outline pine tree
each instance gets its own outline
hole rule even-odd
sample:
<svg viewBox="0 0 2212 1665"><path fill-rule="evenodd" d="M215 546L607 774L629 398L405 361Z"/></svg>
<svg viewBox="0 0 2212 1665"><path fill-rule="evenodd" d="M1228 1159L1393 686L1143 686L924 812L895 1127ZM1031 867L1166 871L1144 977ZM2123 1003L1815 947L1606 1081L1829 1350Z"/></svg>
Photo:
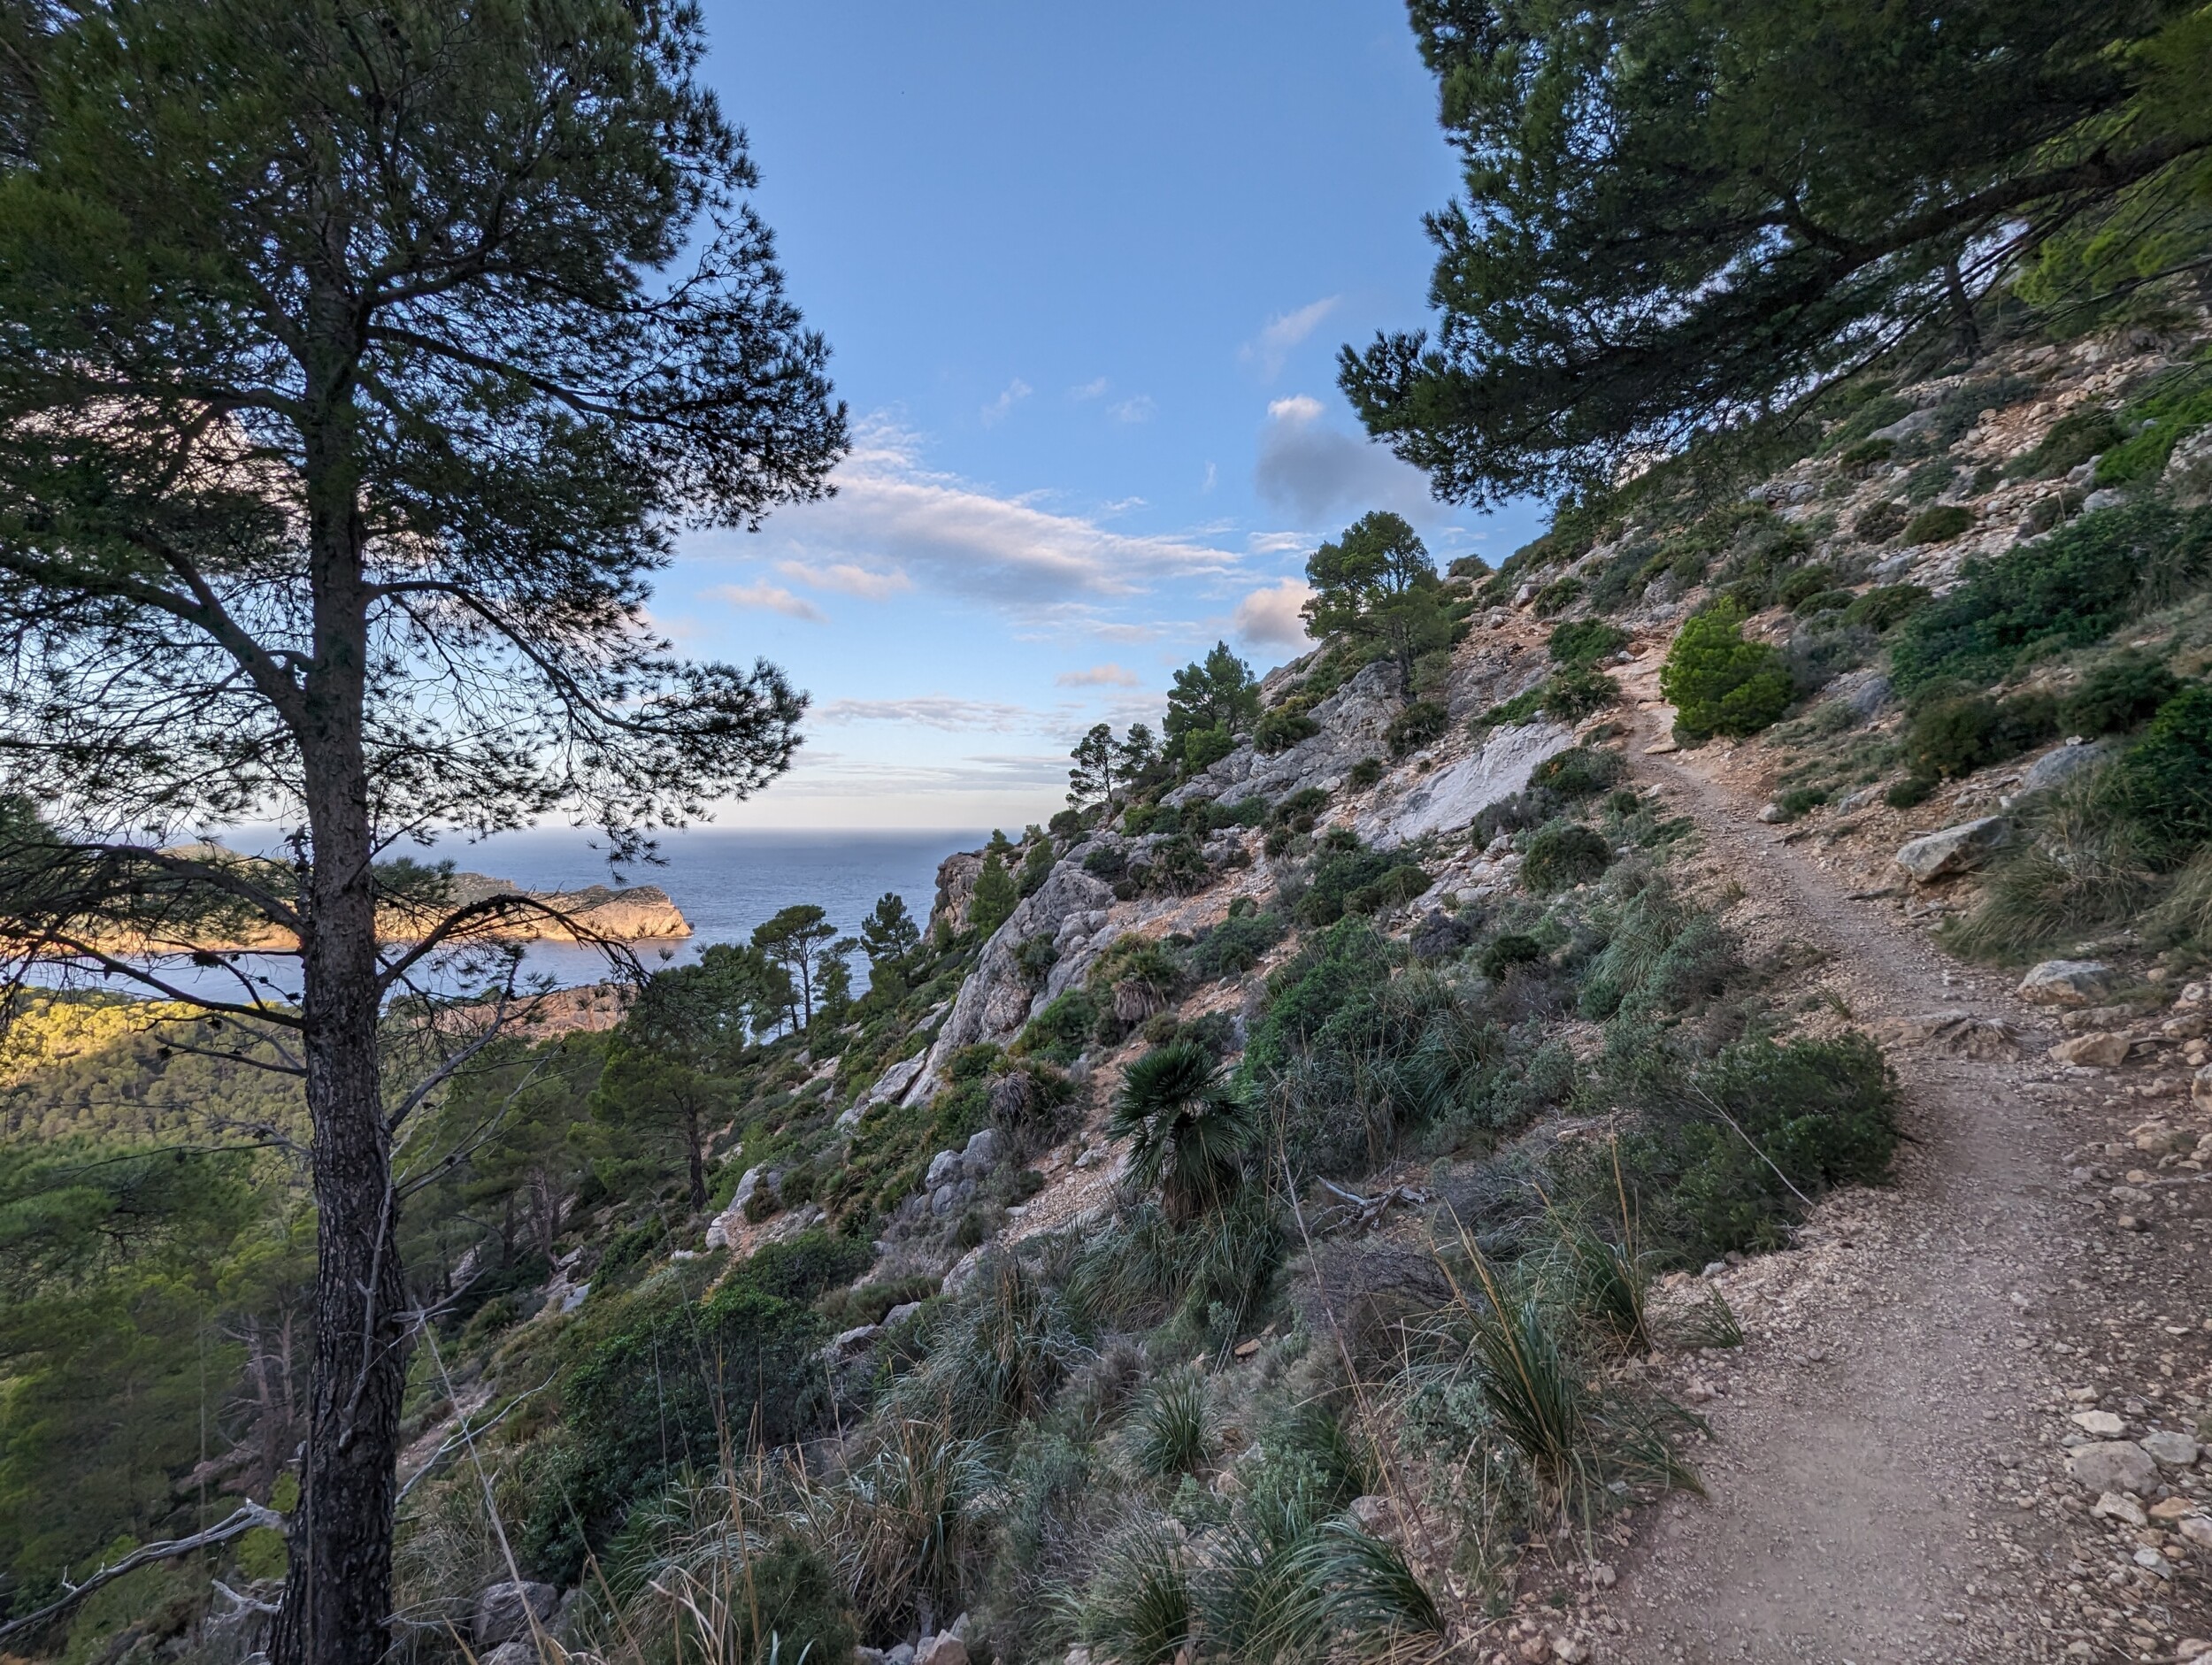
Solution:
<svg viewBox="0 0 2212 1665"><path fill-rule="evenodd" d="M703 50L697 9L655 0L566 0L558 7L154 0L119 7L10 3L0 25L0 793L48 807L66 837L14 822L0 830L0 938L12 956L55 960L191 998L119 940L187 952L215 925L242 919L298 944L290 972L201 997L239 1031L284 1032L301 1062L311 1116L319 1257L305 1477L271 1652L279 1665L370 1665L387 1654L396 1455L411 1336L394 1208L393 1147L434 1082L389 1078L386 1012L443 956L539 907L517 893L453 907L412 879L390 894L379 857L410 833L501 829L568 809L634 855L647 829L759 788L787 766L803 702L772 667L686 664L672 657L645 613L649 579L686 524L755 525L776 503L818 496L846 440L822 345L784 297L741 136L693 74ZM196 827L274 822L290 855L264 866L208 863L174 846ZM411 947L379 944L380 902L414 913Z"/></svg>
<svg viewBox="0 0 2212 1665"><path fill-rule="evenodd" d="M1422 541L1408 521L1390 511L1373 511L1361 518L1335 541L1324 543L1307 564L1307 575L1316 592L1303 610L1316 636L1340 635L1381 642L1398 666L1402 694L1412 697L1415 662L1421 654L1449 644L1451 626L1440 578Z"/></svg>
<svg viewBox="0 0 2212 1665"><path fill-rule="evenodd" d="M1016 883L998 853L994 850L987 855L979 873L969 909L969 921L971 927L987 939L1008 918L1019 900Z"/></svg>
<svg viewBox="0 0 2212 1665"><path fill-rule="evenodd" d="M1610 483L1624 468L1796 400L1899 341L1932 333L1971 353L1980 294L2069 227L2087 221L2168 266L2202 258L2203 246L2161 248L2174 214L2113 215L2114 206L2141 196L2179 210L2212 145L2212 36L2199 8L2173 0L1414 0L1410 12L1422 52L1442 89L1442 124L1463 160L1464 195L1428 221L1439 254L1429 290L1440 311L1436 333L1392 333L1340 357L1340 384L1368 426L1449 500L1478 503Z"/></svg>

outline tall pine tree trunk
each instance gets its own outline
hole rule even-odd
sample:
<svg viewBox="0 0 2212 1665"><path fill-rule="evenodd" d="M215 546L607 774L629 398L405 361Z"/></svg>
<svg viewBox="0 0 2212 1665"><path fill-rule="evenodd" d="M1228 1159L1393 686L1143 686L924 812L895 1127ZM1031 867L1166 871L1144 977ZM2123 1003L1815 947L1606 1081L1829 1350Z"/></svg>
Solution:
<svg viewBox="0 0 2212 1665"><path fill-rule="evenodd" d="M318 1257L307 1454L300 1504L290 1531L290 1568L271 1651L278 1665L376 1665L387 1650L398 1421L404 1383L404 1291L397 1249L397 1205L380 1083L380 1011L371 807L364 740L369 640L350 380L352 334L341 295L310 305L311 326L330 350L323 376L310 364L311 401L323 419L308 424L305 464L314 633L312 662L304 682L300 740L304 803L312 856L304 900L303 1036L318 1218Z"/></svg>

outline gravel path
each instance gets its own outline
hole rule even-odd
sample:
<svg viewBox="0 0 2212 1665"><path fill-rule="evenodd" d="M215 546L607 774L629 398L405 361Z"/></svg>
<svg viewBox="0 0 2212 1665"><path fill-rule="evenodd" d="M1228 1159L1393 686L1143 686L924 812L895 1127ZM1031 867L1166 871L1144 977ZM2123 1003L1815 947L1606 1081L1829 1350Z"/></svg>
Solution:
<svg viewBox="0 0 2212 1665"><path fill-rule="evenodd" d="M1894 1188L1824 1203L1793 1250L1732 1268L1717 1279L1746 1319L1747 1346L1696 1360L1686 1385L1715 1435L1696 1454L1711 1498L1672 1500L1640 1538L1608 1604L1610 1658L1875 1665L1907 1661L2175 1660L2177 1640L2202 1634L2204 1556L2187 1557L2166 1577L2131 1571L2118 1523L2092 1519L2062 1467L2071 1370L2080 1375L2120 1282L2147 1284L2154 1305L2178 1305L2198 1359L2211 1347L2212 1291L2177 1295L2172 1279L2203 1284L2204 1239L2173 1222L2176 1264L2147 1233L2120 1232L2084 1210L2090 1182L2069 1165L2087 1131L2115 1138L2092 1083L2043 1060L2057 1032L2001 983L1940 957L1889 901L1849 901L1839 878L1753 819L1715 757L1647 755L1653 733L1631 745L1637 771L1699 823L1709 855L1736 877L1755 921L1831 957L1823 978L1862 1025L1955 1009L2011 1023L2024 1035L2018 1062L1970 1062L1894 1046L1910 1138Z"/></svg>

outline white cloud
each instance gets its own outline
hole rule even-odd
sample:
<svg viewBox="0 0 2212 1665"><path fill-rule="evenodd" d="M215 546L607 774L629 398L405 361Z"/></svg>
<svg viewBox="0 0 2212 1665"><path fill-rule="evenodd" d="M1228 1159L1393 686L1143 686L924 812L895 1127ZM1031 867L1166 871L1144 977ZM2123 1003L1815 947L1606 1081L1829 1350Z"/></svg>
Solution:
<svg viewBox="0 0 2212 1665"><path fill-rule="evenodd" d="M1102 396L1109 390L1110 381L1106 377L1099 377L1090 381L1071 388L1068 395L1071 399L1080 402L1093 400Z"/></svg>
<svg viewBox="0 0 2212 1665"><path fill-rule="evenodd" d="M1330 295L1270 319L1253 341L1243 347L1240 355L1245 361L1259 364L1264 375L1271 378L1280 372L1290 351L1307 340L1320 323L1338 304L1341 296Z"/></svg>
<svg viewBox="0 0 2212 1665"><path fill-rule="evenodd" d="M1156 408L1155 402L1149 395L1139 395L1118 402L1108 407L1108 415L1118 422L1125 424L1136 424L1149 420Z"/></svg>
<svg viewBox="0 0 2212 1665"><path fill-rule="evenodd" d="M1248 534L1248 544L1254 553L1263 556L1275 556L1311 550L1315 546L1315 539L1308 533L1283 531L1279 532L1259 532Z"/></svg>
<svg viewBox="0 0 2212 1665"><path fill-rule="evenodd" d="M1003 419L1017 403L1029 396L1033 389L1019 378L1014 378L991 403L982 408L979 418L986 426L992 426Z"/></svg>
<svg viewBox="0 0 2212 1665"><path fill-rule="evenodd" d="M945 731L980 730L1004 733L1033 727L1038 715L1022 706L942 695L927 695L903 699L880 700L840 699L821 705L814 713L817 721L834 725L872 722L907 723Z"/></svg>
<svg viewBox="0 0 2212 1665"><path fill-rule="evenodd" d="M902 570L879 572L849 563L839 563L818 568L793 559L777 562L777 571L812 587L876 602L914 588L913 582Z"/></svg>
<svg viewBox="0 0 2212 1665"><path fill-rule="evenodd" d="M1307 527L1320 527L1333 518L1352 518L1371 509L1391 509L1417 522L1436 524L1444 512L1430 495L1426 477L1372 441L1329 426L1322 402L1301 393L1271 402L1255 468L1255 487L1264 501Z"/></svg>
<svg viewBox="0 0 2212 1665"><path fill-rule="evenodd" d="M1109 662L1083 670L1061 673L1056 679L1056 685L1065 687L1133 687L1141 686L1141 678L1118 664Z"/></svg>
<svg viewBox="0 0 2212 1665"><path fill-rule="evenodd" d="M1242 639L1254 644L1290 648L1304 648L1309 640L1301 610L1313 595L1312 587L1302 579L1284 578L1275 585L1248 593L1237 605L1232 616L1231 627Z"/></svg>
<svg viewBox="0 0 2212 1665"><path fill-rule="evenodd" d="M749 585L724 585L712 591L713 595L736 607L772 611L795 618L815 623L827 623L826 615L812 603L782 587L764 583Z"/></svg>
<svg viewBox="0 0 2212 1665"><path fill-rule="evenodd" d="M1110 530L1094 518L1056 512L1036 501L996 495L925 466L916 436L879 418L858 426L853 449L834 474L836 495L820 503L784 509L757 538L729 533L696 533L685 543L692 556L753 556L791 560L818 573L845 564L870 572L900 572L918 587L952 593L1032 618L1079 616L1086 604L1143 594L1157 582L1233 572L1243 557L1186 534L1133 534Z"/></svg>
<svg viewBox="0 0 2212 1665"><path fill-rule="evenodd" d="M1099 624L1092 626L1092 633L1104 641L1130 644L1141 644L1156 640L1163 633L1157 625L1141 624Z"/></svg>

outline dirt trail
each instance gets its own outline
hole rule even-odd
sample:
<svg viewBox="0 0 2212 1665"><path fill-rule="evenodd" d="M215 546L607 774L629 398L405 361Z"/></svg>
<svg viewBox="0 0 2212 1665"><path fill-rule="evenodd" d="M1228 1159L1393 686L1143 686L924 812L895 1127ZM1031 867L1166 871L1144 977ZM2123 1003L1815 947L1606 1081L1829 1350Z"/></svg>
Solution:
<svg viewBox="0 0 2212 1665"><path fill-rule="evenodd" d="M2046 1466L2058 1386L2025 1331L2067 1283L2070 1249L2055 1189L2068 1139L2039 1057L2055 1035L2002 984L1947 963L1884 902L1847 901L1841 882L1762 825L1693 759L1645 754L1656 732L1631 743L1637 771L1689 813L1761 913L1833 960L1827 980L1862 1024L1953 1008L2007 1020L2026 1032L2025 1063L1959 1062L1893 1051L1907 1097L1908 1146L1896 1188L1824 1204L1794 1250L1731 1270L1721 1282L1745 1311L1748 1342L1740 1353L1700 1363L1716 1439L1698 1457L1711 1498L1672 1500L1624 1571L1613 1612L1628 1628L1615 1651L1622 1659L1891 1665L1891 1661L2063 1659L2063 1645L2038 1622L2039 1587L2067 1562L2059 1526L2020 1503L2022 1463Z"/></svg>

